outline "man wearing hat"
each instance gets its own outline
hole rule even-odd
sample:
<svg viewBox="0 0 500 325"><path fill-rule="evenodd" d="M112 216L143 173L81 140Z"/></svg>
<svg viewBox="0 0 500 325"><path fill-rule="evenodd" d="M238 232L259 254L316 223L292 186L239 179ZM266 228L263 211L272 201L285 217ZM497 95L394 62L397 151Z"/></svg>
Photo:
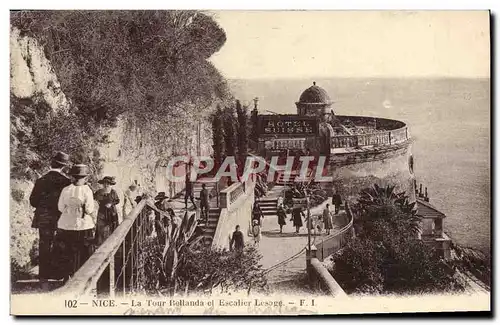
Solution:
<svg viewBox="0 0 500 325"><path fill-rule="evenodd" d="M39 279L42 289L48 289L48 280L51 276L51 251L57 226L61 213L58 209L58 202L61 190L72 183L69 178L63 174L62 169L69 164L69 155L60 151L52 158L50 171L36 181L29 199L31 205L36 209L31 227L39 229Z"/></svg>

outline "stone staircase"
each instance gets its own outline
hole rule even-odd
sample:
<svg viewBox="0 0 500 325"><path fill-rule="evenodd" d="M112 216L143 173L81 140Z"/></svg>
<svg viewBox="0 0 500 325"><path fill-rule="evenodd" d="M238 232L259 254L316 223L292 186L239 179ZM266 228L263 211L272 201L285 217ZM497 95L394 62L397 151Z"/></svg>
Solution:
<svg viewBox="0 0 500 325"><path fill-rule="evenodd" d="M281 172L280 172L276 181L276 185L284 186L284 185L293 183L299 174L298 172L293 172L289 175L287 180L285 182L285 173Z"/></svg>
<svg viewBox="0 0 500 325"><path fill-rule="evenodd" d="M275 215L276 215L277 211L277 198L271 198L263 197L258 200L260 206L264 216Z"/></svg>
<svg viewBox="0 0 500 325"><path fill-rule="evenodd" d="M209 210L208 223L202 225L204 238L203 240L205 245L209 246L212 242L214 237L218 222L221 210L220 208L210 208ZM204 223L204 220L200 221Z"/></svg>
<svg viewBox="0 0 500 325"><path fill-rule="evenodd" d="M220 214L220 208L217 207L217 198L214 194L209 202L210 204L208 225L206 224L204 219L201 215L200 208L199 194L202 189L202 184L205 183L207 189L210 194L215 187L216 184L204 178L200 178L193 184L193 188L195 200L198 209L199 223L203 231L204 240L203 241L206 245L210 245L213 239ZM178 215L182 215L186 212L184 201L184 191L183 191L177 195L176 198L170 201L173 207L174 212ZM190 199L188 199L188 211L193 212L195 211L193 207Z"/></svg>
<svg viewBox="0 0 500 325"><path fill-rule="evenodd" d="M264 197L257 199L257 202L259 202L259 204L264 215L265 216L269 216L278 214L277 213L277 201L278 197L283 195L284 185L281 185L275 184Z"/></svg>

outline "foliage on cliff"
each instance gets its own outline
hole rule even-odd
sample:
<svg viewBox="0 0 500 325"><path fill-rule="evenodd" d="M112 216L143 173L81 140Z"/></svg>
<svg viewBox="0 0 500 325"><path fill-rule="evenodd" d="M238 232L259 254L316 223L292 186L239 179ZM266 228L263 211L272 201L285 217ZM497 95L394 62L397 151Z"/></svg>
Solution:
<svg viewBox="0 0 500 325"><path fill-rule="evenodd" d="M144 132L157 133L147 138L158 140L165 136L165 131L175 127L176 116L187 110L203 111L211 106L215 100L228 97L229 93L225 80L207 59L221 48L226 39L225 33L208 14L192 11L20 11L11 13L11 25L17 27L23 35L34 37L43 46L46 57L51 63L61 85L61 90L71 101L74 107L74 117L68 121L74 124L55 133L61 138L93 138L93 133L87 135L84 131L114 126L118 118L123 114ZM53 153L53 146L41 144L27 147L42 159ZM27 127L47 128L47 123L41 121ZM58 124L60 117L52 116L50 128ZM54 132L49 130L48 139L54 140ZM148 127L152 121L156 122L152 127ZM25 115L21 114L26 119L32 118Z"/></svg>
<svg viewBox="0 0 500 325"><path fill-rule="evenodd" d="M347 244L343 249L333 256L334 264L333 275L346 292L377 293L400 293L404 294L463 290L465 284L457 275L455 267L442 259L434 248L427 245L417 238L419 220L416 216L414 204L409 202L408 197L403 193L395 194L393 186L381 187L376 185L362 191L355 210L354 220L356 232L356 237Z"/></svg>
<svg viewBox="0 0 500 325"><path fill-rule="evenodd" d="M101 160L97 148L109 141L107 134L110 128L114 127L119 119L124 119L142 143L154 145L160 156L165 148L186 148L189 144L186 136L193 133L192 123L200 123L214 104L230 96L225 80L207 59L222 47L226 39L225 33L209 14L192 11L11 11L11 28L19 30L19 37L33 37L42 48L61 86L55 91L64 93L69 103L69 110L56 112L39 94L26 98L17 98L11 94L11 178L34 180L44 173L53 154L60 150L71 154L73 162L83 162L92 165L94 177L98 174ZM12 217L26 219L32 212L25 198L20 204L27 213ZM25 60L31 75L36 68L29 50ZM15 234L14 247L23 241ZM30 251L32 239L21 251ZM25 260L19 259L19 265L24 266ZM139 152L139 145L132 148Z"/></svg>

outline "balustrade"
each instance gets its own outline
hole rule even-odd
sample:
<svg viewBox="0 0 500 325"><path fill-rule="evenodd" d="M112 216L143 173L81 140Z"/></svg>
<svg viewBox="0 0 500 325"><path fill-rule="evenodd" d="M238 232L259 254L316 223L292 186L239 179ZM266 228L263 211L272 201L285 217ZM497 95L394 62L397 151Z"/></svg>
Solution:
<svg viewBox="0 0 500 325"><path fill-rule="evenodd" d="M335 136L331 137L331 148L348 148L368 146L372 146L389 145L403 142L408 140L407 127L403 127L403 128L395 130L387 131L381 131L373 133L362 134Z"/></svg>

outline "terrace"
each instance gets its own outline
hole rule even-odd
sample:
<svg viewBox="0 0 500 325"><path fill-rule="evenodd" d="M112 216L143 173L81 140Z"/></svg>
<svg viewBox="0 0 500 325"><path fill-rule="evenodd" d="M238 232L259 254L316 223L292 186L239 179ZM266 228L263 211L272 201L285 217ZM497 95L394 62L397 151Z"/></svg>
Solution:
<svg viewBox="0 0 500 325"><path fill-rule="evenodd" d="M406 142L410 137L406 124L400 121L382 118L378 118L358 116L335 116L331 123L333 131L330 141L331 153L336 153L349 152L359 150L363 150L383 146L389 146Z"/></svg>

